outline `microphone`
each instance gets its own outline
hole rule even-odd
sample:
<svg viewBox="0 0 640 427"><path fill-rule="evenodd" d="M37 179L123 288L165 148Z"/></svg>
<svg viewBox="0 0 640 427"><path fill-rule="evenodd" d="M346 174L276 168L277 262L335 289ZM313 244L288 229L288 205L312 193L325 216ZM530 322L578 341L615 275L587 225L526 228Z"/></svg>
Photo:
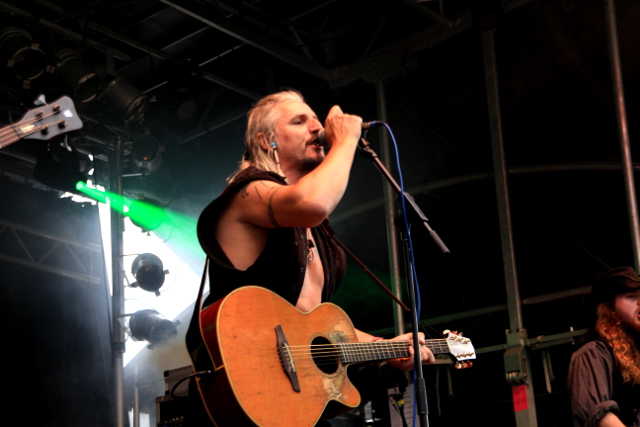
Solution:
<svg viewBox="0 0 640 427"><path fill-rule="evenodd" d="M362 125L362 130L367 130L375 128L383 125L384 123L385 122L377 121L373 121L369 122L363 122ZM317 141L320 145L324 147L328 146L325 135L325 130L323 127L317 134Z"/></svg>

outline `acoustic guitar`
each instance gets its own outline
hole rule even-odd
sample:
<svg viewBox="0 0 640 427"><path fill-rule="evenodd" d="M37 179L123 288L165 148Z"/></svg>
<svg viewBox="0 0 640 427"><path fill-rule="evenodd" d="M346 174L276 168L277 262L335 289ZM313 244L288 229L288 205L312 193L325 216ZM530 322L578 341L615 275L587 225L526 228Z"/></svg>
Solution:
<svg viewBox="0 0 640 427"><path fill-rule="evenodd" d="M83 125L74 108L73 101L68 97L63 97L52 103L47 105L44 96L40 96L36 102L37 107L27 112L20 121L0 129L0 149L1 149L22 139L33 139L48 140L54 137L76 130L81 129Z"/></svg>
<svg viewBox="0 0 640 427"><path fill-rule="evenodd" d="M346 369L349 364L368 361L408 357L408 341L381 341L362 343L357 341L353 324L342 309L332 303L323 303L307 313L303 313L276 294L264 288L248 286L239 288L202 311L200 315L200 325L204 342L214 367L214 375L197 378L198 389L211 419L218 427L311 427L317 422L327 407L354 408L360 404L360 395L346 375ZM458 361L475 360L475 350L468 339L451 334L446 339L426 340L426 345L436 354L448 353Z"/></svg>

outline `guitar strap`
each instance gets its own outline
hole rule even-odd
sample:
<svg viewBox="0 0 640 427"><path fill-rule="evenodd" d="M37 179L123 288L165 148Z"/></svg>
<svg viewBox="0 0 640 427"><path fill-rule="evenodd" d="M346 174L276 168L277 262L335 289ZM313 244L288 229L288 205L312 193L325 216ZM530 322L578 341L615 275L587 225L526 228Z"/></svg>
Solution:
<svg viewBox="0 0 640 427"><path fill-rule="evenodd" d="M194 306L194 310L191 319L185 338L187 350L191 358L196 371L201 371L208 370L213 368L213 364L210 359L201 334L200 321L200 314L202 307L204 288L206 281L210 259L207 257L206 259L199 292Z"/></svg>
<svg viewBox="0 0 640 427"><path fill-rule="evenodd" d="M338 246L340 246L345 252L348 255L354 260L372 280L395 301L399 305L406 311L410 311L408 307L393 294L355 255L335 236L335 233L332 228L328 225L326 220L321 225L326 234L332 238Z"/></svg>

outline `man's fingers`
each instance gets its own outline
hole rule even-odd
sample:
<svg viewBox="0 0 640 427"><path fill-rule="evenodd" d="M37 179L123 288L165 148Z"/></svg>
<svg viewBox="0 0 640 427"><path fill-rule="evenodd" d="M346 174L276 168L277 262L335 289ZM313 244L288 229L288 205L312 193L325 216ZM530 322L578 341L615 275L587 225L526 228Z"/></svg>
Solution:
<svg viewBox="0 0 640 427"><path fill-rule="evenodd" d="M343 114L343 112L339 106L338 105L334 105L330 110L328 114L327 119L336 115Z"/></svg>

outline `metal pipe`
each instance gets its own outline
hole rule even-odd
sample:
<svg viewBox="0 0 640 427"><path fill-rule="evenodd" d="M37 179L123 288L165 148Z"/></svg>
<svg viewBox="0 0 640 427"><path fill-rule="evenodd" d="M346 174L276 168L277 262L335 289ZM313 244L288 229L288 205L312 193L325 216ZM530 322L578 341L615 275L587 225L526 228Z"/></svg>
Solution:
<svg viewBox="0 0 640 427"><path fill-rule="evenodd" d="M482 32L482 43L485 65L485 72L487 91L487 99L489 106L489 116L494 168L494 175L498 205L499 224L503 257L504 270L509 309L510 325L511 331L515 332L522 328L522 317L514 251L507 177L507 172L502 134L499 95L496 67L493 31Z"/></svg>
<svg viewBox="0 0 640 427"><path fill-rule="evenodd" d="M124 280L123 257L123 242L124 220L122 215L115 210L111 210L112 269L112 293L113 311L112 315L113 333L112 341L115 387L116 415L116 427L125 427L124 388L124 373L123 356L125 349L125 332L120 320L124 314ZM122 158L123 144L119 137L115 144L114 150L111 154L110 169L110 191L118 196L122 195Z"/></svg>
<svg viewBox="0 0 640 427"><path fill-rule="evenodd" d="M418 4L415 0L401 0L405 5L428 17L438 24L451 27L454 23L439 13L432 11L429 7Z"/></svg>
<svg viewBox="0 0 640 427"><path fill-rule="evenodd" d="M615 107L620 145L623 175L627 201L629 225L631 234L633 255L636 271L640 268L640 223L638 217L638 211L629 137L622 76L616 21L614 0L605 0L605 14L607 30L607 37L610 59Z"/></svg>
<svg viewBox="0 0 640 427"><path fill-rule="evenodd" d="M159 0L162 2L173 7L177 10L214 28L240 40L273 56L304 71L327 81L331 81L332 75L331 70L319 65L303 56L293 52L265 38L248 31L242 26L222 18L218 15L213 13L208 9L195 2L188 0Z"/></svg>
<svg viewBox="0 0 640 427"><path fill-rule="evenodd" d="M139 395L140 393L138 385L138 364L135 365L134 377L135 381L134 382L134 391L133 414L133 427L140 427L140 400Z"/></svg>
<svg viewBox="0 0 640 427"><path fill-rule="evenodd" d="M87 21L86 24L91 28L143 52L169 62L181 65L186 66L186 62L160 49L154 48L139 41L111 29L105 26L92 21ZM220 76L211 73L203 70L203 77L208 80L255 100L259 99L263 96L259 94ZM45 0L38 0L37 3L58 13L68 17L73 15L70 12L56 5ZM112 51L113 56L119 58L120 53L116 51ZM155 85L152 89L162 86L168 82L165 81L160 84ZM204 30L204 27L189 35L194 35ZM169 46L185 39L183 38L169 45ZM132 63L121 69L124 69L136 63ZM151 89L146 89L144 93L148 93ZM64 30L62 27L58 26L60 31ZM126 62L131 59L127 55ZM4 4L0 0L0 5Z"/></svg>
<svg viewBox="0 0 640 427"><path fill-rule="evenodd" d="M528 350L523 342L526 337L526 331L523 327L519 288L517 276L508 188L506 163L503 143L499 91L495 53L494 30L482 32L482 46L484 61L485 77L493 158L495 186L498 205L499 222L510 329L506 335L508 347L504 355L505 371L508 381L512 387L521 385L525 386L525 392L527 408L515 412L516 426L521 427L536 427L537 423L533 385L528 373L531 372L528 354Z"/></svg>
<svg viewBox="0 0 640 427"><path fill-rule="evenodd" d="M400 264L398 246L398 235L394 220L395 216L394 191L390 184L386 180L383 184L383 196L384 200L386 224L390 271L391 272L392 290L397 298L402 301L402 292L400 272ZM387 117L387 112L384 82L375 83L377 107L377 114L380 120L386 123ZM384 129L380 129L379 134L381 142L381 159L383 164L387 170L391 171L391 161L390 146L388 134ZM405 330L403 309L395 303L394 311L395 331L397 335L404 334Z"/></svg>
<svg viewBox="0 0 640 427"><path fill-rule="evenodd" d="M618 163L606 162L587 162L583 163L566 163L535 165L512 167L506 168L509 175L533 173L565 171L613 171L620 170L622 166ZM431 191L444 188L451 186L479 180L492 178L494 176L493 172L480 172L433 181L425 184L419 184L406 190L411 194ZM384 205L384 198L379 198L361 204L344 212L332 216L332 224L336 224L367 211ZM633 169L640 172L640 164L634 164Z"/></svg>
<svg viewBox="0 0 640 427"><path fill-rule="evenodd" d="M85 44L100 51L110 54L117 58L127 62L131 59L129 55L102 43L78 33L67 29L53 22L40 18L36 18L32 13L2 1L0 1L0 7L12 13L36 19L38 23L74 40Z"/></svg>
<svg viewBox="0 0 640 427"><path fill-rule="evenodd" d="M432 326L441 324L448 325L461 320L506 311L509 307L505 304L497 304L499 305L488 306L462 312L454 313L420 320L421 322ZM580 296L590 290L590 286L583 286L581 287L568 289L548 294L539 295L521 300L523 306L533 306L539 304L555 301L562 299ZM383 336L387 336L395 331L389 328L373 331L369 331L372 335Z"/></svg>

